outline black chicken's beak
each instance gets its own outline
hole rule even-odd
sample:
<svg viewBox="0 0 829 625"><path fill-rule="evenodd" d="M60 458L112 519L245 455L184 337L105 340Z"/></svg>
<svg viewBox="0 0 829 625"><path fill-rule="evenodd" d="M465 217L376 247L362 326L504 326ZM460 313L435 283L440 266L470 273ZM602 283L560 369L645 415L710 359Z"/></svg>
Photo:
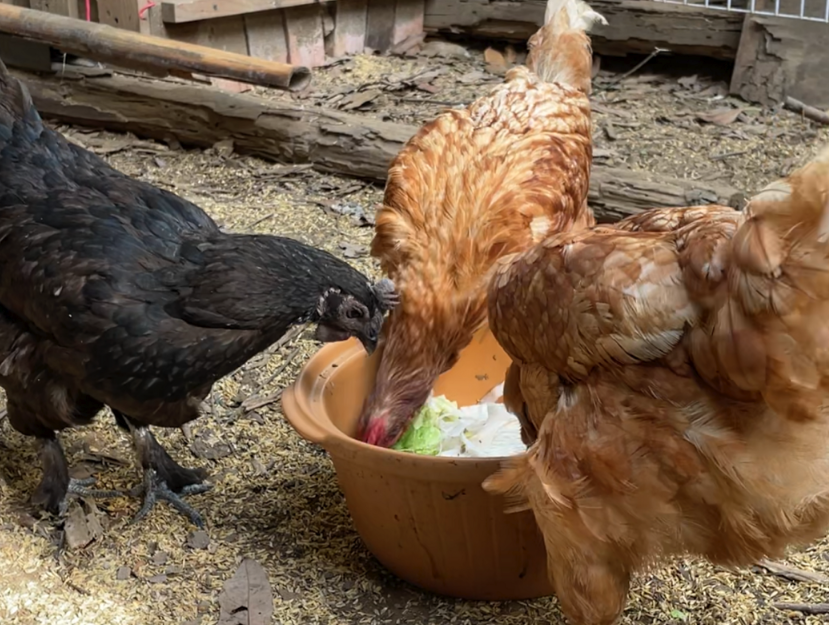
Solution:
<svg viewBox="0 0 829 625"><path fill-rule="evenodd" d="M376 313L358 337L365 349L369 356L376 350L383 325L385 319L382 311Z"/></svg>
<svg viewBox="0 0 829 625"><path fill-rule="evenodd" d="M376 350L378 342L378 337L376 333L369 331L368 333L362 334L358 337L364 347L366 351L369 356Z"/></svg>

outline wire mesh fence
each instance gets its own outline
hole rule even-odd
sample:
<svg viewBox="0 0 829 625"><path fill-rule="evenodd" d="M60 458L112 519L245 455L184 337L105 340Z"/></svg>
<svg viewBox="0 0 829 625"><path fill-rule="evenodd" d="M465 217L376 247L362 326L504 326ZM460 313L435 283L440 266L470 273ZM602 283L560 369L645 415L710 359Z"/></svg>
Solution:
<svg viewBox="0 0 829 625"><path fill-rule="evenodd" d="M781 17L829 24L829 0L654 0L670 4L679 4L694 7L703 7L715 10Z"/></svg>

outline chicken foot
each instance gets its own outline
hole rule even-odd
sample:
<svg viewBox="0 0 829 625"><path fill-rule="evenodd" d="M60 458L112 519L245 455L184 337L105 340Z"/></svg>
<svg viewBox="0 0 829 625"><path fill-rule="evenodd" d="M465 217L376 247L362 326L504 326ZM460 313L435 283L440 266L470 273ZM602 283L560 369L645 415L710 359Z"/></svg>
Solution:
<svg viewBox="0 0 829 625"><path fill-rule="evenodd" d="M31 500L33 504L44 509L50 513L62 516L66 514L70 496L97 498L111 498L123 496L122 492L114 490L99 490L88 488L96 482L95 478L76 479L69 476L69 467L62 446L56 437L42 439L43 447L41 453L41 458L43 470L43 478L33 494Z"/></svg>
<svg viewBox="0 0 829 625"><path fill-rule="evenodd" d="M144 499L143 505L133 519L134 523L144 518L159 500L166 501L180 513L187 517L197 527L204 528L204 522L200 513L183 500L182 496L203 493L211 489L213 485L204 483L206 472L202 469L190 469L181 466L172 459L146 426L137 425L122 414L117 414L128 426L132 435L139 463L143 471L143 481L130 491L130 495L136 497L143 495Z"/></svg>

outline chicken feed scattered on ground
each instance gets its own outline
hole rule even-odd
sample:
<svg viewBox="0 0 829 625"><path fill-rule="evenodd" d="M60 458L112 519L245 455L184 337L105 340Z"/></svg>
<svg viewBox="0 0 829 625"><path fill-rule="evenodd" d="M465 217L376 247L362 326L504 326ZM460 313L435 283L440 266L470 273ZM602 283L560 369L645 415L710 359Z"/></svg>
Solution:
<svg viewBox="0 0 829 625"><path fill-rule="evenodd" d="M208 467L216 489L191 499L207 520L205 535L164 504L138 525L129 524L138 502L128 498L72 506L63 549L55 549L63 538L49 521L35 518L23 499L40 477L37 447L0 420L0 622L11 624L148 625L218 622L221 591L246 558L262 564L272 587L275 622L283 624L388 624L409 622L502 625L561 622L554 598L499 604L474 603L425 595L394 578L370 557L353 528L327 455L299 437L281 415L277 396L318 346L304 334L258 357L218 384L205 406L205 415L186 430L153 430L175 458L186 464ZM702 74L668 78L655 72L656 62L620 82L604 71L597 77L595 125L596 162L672 175L727 182L748 193L806 160L829 135L828 131L785 111L765 111L725 97L725 84ZM227 144L205 151L184 151L119 135L62 127L76 141L97 152L121 170L174 191L200 205L229 229L284 234L323 247L376 276L376 267L366 253L373 231L365 225L383 190L352 179L317 174L304 167L277 165L231 154ZM826 617L779 610L774 603L824 603L829 563L829 540L793 554L783 570L771 567L729 572L695 561L677 561L636 582L623 621L625 625L656 623L742 624L819 623ZM480 51L471 50L470 57L356 58L317 72L317 85L301 99L310 106L336 106L351 94L376 89L368 96L345 104L349 111L414 124L430 119L441 107L465 104L501 78L488 73ZM111 418L101 417L95 426L67 433L62 438L75 473L96 474L103 489L131 487L137 477L128 439L116 431Z"/></svg>

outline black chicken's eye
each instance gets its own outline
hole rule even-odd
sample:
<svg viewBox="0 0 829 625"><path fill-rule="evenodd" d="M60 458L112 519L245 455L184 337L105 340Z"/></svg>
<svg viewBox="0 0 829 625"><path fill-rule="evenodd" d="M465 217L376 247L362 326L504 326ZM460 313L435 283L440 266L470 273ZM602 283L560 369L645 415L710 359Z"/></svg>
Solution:
<svg viewBox="0 0 829 625"><path fill-rule="evenodd" d="M351 319L359 319L363 317L363 313L362 309L356 308L352 308L347 311L346 316Z"/></svg>

